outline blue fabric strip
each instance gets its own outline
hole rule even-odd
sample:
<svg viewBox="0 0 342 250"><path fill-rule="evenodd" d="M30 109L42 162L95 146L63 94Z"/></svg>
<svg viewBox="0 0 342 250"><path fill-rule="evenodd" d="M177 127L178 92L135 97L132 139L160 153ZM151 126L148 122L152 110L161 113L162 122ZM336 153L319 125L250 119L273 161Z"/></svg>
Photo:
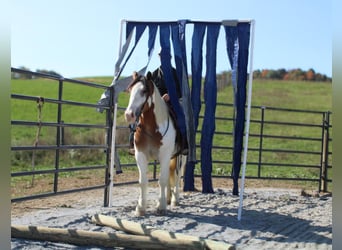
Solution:
<svg viewBox="0 0 342 250"><path fill-rule="evenodd" d="M192 38L191 62L192 75L192 79L191 98L194 116L195 129L197 130L198 124L199 115L201 108L201 90L202 78L203 58L202 53L203 55L202 47L203 49L203 43L206 26L199 24L195 24L193 33Z"/></svg>
<svg viewBox="0 0 342 250"><path fill-rule="evenodd" d="M201 158L202 180L202 193L213 193L214 191L212 185L211 175L212 171L212 146L213 136L215 129L215 116L217 93L216 70L216 61L217 41L220 28L220 25L214 24L207 24L207 41L206 45L207 49L206 56L206 67L207 71L205 76L204 89L205 113L202 127L201 144Z"/></svg>
<svg viewBox="0 0 342 250"><path fill-rule="evenodd" d="M186 131L185 118L184 113L179 103L178 97L176 91L176 86L173 78L171 61L170 44L170 25L166 24L162 24L160 27L160 43L162 50L160 54L161 60L161 67L163 71L166 86L168 90L168 93L170 97L170 101L173 108L176 114L177 118L177 122L182 136L186 136Z"/></svg>
<svg viewBox="0 0 342 250"><path fill-rule="evenodd" d="M178 78L181 85L182 99L181 106L184 113L185 124L186 130L186 135L188 143L188 147L189 151L188 156L188 161L196 162L195 136L196 132L194 126L193 115L193 111L191 103L190 90L189 86L188 75L186 65L187 60L186 56L185 37L185 32L186 20L179 20L178 25L174 25L171 27L172 31L172 38L176 68Z"/></svg>
<svg viewBox="0 0 342 250"><path fill-rule="evenodd" d="M233 182L233 195L239 195L238 186L238 179L240 174L241 164L241 158L243 147L245 120L246 91L247 79L247 73L248 59L249 47L250 27L250 23L239 23L237 27L238 33L239 48L238 57L238 77L237 88L235 97L236 103L236 120L234 132L234 141L233 164L232 172Z"/></svg>
<svg viewBox="0 0 342 250"><path fill-rule="evenodd" d="M155 45L156 35L158 27L157 25L152 25L154 24L147 26L149 27L149 31L148 46L148 57L151 58L153 50Z"/></svg>
<svg viewBox="0 0 342 250"><path fill-rule="evenodd" d="M198 126L198 122L201 105L201 96L200 98L201 93L202 73L202 62L203 64L202 52L203 42L206 26L201 24L194 24L194 30L192 36L191 64L192 74L191 102L192 107L193 111L193 128L195 132ZM185 171L184 181L184 185L183 190L186 191L195 191L194 180L194 174L195 162L188 162Z"/></svg>
<svg viewBox="0 0 342 250"><path fill-rule="evenodd" d="M232 82L234 90L234 94L236 92L237 84L237 68L239 44L238 43L238 33L237 26L225 26L226 40L226 48L228 56L229 61L232 69Z"/></svg>
<svg viewBox="0 0 342 250"><path fill-rule="evenodd" d="M132 54L136 47L143 33L147 26L145 23L145 25L139 24L134 25L130 23L127 23L126 30L126 37L127 35L127 34L131 34L132 31L134 27L136 28L136 32L135 43L133 47L126 58L126 59L120 69L116 77L118 80L123 70ZM128 31L129 33L127 33Z"/></svg>

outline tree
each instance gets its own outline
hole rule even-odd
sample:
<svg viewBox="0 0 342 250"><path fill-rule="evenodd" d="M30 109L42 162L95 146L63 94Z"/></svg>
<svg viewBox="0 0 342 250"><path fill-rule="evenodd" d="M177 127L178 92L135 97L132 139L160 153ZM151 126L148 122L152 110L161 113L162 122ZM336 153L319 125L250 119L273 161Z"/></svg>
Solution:
<svg viewBox="0 0 342 250"><path fill-rule="evenodd" d="M306 80L311 81L315 81L315 76L316 74L314 70L313 69L309 69L306 73Z"/></svg>

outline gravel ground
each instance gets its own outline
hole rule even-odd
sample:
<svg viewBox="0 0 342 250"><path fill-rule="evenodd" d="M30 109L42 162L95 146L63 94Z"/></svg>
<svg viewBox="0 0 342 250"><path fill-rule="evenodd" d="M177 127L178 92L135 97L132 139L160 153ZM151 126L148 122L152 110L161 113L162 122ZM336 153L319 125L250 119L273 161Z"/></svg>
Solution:
<svg viewBox="0 0 342 250"><path fill-rule="evenodd" d="M181 193L180 205L176 207L170 207L166 216L159 216L154 213L155 201L158 195L158 189L154 187L149 187L147 214L143 217L135 217L134 210L137 202L138 192L137 186L127 186L125 187L115 187L113 197L113 206L109 208L103 207L103 191L99 190L42 199L38 201L29 201L12 204L12 224L78 229L107 232L116 232L111 228L94 225L89 219L96 214L102 214L132 221L176 233L181 233L221 241L235 245L236 249L332 249L332 199L331 195L306 194L297 189L263 188L245 188L242 218L239 222L237 216L239 197L231 195L231 190L225 189L216 189L214 194L202 194L201 192ZM12 238L11 243L12 249L104 249L94 246L77 246L69 244L27 240Z"/></svg>

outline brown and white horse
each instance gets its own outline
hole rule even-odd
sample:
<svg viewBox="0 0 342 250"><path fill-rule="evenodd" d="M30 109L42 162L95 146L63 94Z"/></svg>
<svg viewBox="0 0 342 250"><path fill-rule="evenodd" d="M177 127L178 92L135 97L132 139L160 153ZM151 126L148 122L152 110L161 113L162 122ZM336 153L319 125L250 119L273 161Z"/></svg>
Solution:
<svg viewBox="0 0 342 250"><path fill-rule="evenodd" d="M169 112L168 106L161 97L159 91L152 81L152 76L149 71L146 77L133 74L133 82L127 87L130 93L130 97L128 105L125 111L125 118L128 123L136 123L136 130L134 136L135 157L139 171L139 175L140 193L137 207L136 208L136 215L140 216L145 214L146 210L146 200L148 181L147 173L149 159L158 160L160 164L160 170L159 185L160 189L159 198L156 209L158 214L165 214L167 209L167 203L173 206L178 205L179 199L179 185L181 174L181 169L185 170L186 156L179 154L182 166L178 169L177 157L178 147L176 143L176 129Z"/></svg>

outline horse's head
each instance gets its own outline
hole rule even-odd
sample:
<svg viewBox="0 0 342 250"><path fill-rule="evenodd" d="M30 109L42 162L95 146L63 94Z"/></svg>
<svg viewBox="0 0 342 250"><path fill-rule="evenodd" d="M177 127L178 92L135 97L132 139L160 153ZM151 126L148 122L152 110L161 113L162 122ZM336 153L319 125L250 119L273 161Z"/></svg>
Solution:
<svg viewBox="0 0 342 250"><path fill-rule="evenodd" d="M129 85L127 89L130 94L130 97L128 105L125 111L125 118L128 123L134 123L146 107L147 108L151 106L151 100L149 97L153 94L154 86L152 80L152 76L150 72L148 72L146 77L142 76L138 76L138 75L135 71L133 74L133 81Z"/></svg>

